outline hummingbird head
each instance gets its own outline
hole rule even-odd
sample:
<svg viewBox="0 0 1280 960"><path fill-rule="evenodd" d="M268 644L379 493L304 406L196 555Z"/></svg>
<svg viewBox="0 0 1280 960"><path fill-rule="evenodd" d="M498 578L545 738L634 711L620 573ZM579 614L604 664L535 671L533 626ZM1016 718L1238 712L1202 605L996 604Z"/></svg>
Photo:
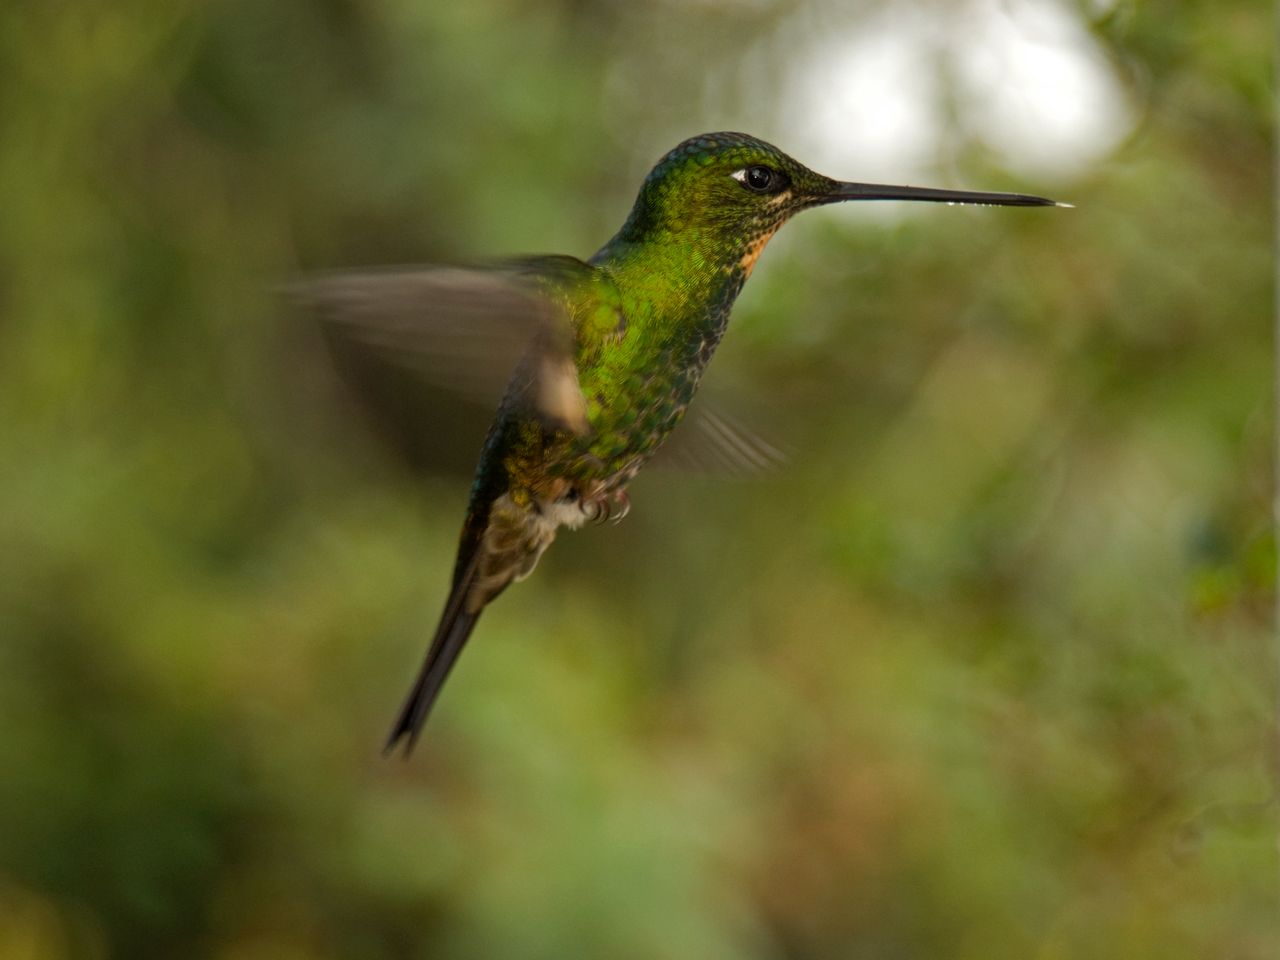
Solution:
<svg viewBox="0 0 1280 960"><path fill-rule="evenodd" d="M849 200L893 199L993 205L1055 205L1053 200L1017 194L987 193L843 182L819 175L770 144L744 133L723 132L700 135L684 141L662 158L645 179L633 209L616 240L626 243L687 241L697 246L704 260L718 261L717 266L730 267L739 264L748 275L769 237L794 214L810 207Z"/></svg>
<svg viewBox="0 0 1280 960"><path fill-rule="evenodd" d="M631 213L619 236L632 242L654 239L695 239L711 243L733 259L759 253L766 241L792 214L831 192L834 182L810 170L775 147L749 135L725 132L701 135L684 141L664 156L646 177Z"/></svg>

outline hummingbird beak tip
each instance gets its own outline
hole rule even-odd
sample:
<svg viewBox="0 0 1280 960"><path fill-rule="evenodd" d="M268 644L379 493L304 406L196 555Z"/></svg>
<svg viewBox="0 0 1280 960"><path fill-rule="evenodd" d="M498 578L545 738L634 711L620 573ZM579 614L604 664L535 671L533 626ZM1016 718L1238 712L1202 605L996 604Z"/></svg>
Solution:
<svg viewBox="0 0 1280 960"><path fill-rule="evenodd" d="M1060 208L1075 209L1075 205L1071 203L1063 202L1059 201L1055 201L1053 205Z"/></svg>

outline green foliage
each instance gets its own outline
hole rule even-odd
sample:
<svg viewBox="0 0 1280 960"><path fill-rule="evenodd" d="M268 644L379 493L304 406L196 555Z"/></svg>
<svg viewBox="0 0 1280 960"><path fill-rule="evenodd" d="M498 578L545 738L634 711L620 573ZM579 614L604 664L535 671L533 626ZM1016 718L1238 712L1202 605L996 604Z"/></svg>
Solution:
<svg viewBox="0 0 1280 960"><path fill-rule="evenodd" d="M1272 264L1270 19L1258 3L1114 4L1092 29L1138 111L1133 135L1078 181L1012 183L987 150L951 151L950 185L1045 192L1077 203L1076 211L932 209L889 221L848 206L789 225L756 270L710 378L747 386L799 451L788 471L753 484L654 473L637 481L627 522L562 538L533 579L499 600L464 657L412 761L384 761L376 752L439 611L467 481L403 476L354 425L333 426L301 355L282 354L276 284L300 269L542 251L588 255L619 227L646 167L686 133L742 126L807 159L772 126L800 105L770 82L805 52L769 42L795 12L789 4L377 3L123 3L6 3L0 16L0 396L0 956L425 957L1269 957L1278 936L1272 608ZM724 117L697 86L704 71L742 78L741 111ZM862 177L854 156L830 176Z"/></svg>

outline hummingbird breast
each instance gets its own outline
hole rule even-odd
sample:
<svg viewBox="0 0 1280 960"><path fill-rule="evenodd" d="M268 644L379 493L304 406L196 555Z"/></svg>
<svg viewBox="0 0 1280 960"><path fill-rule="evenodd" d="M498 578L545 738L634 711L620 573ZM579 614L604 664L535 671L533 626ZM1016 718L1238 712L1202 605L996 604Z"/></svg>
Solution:
<svg viewBox="0 0 1280 960"><path fill-rule="evenodd" d="M580 380L586 402L589 433L571 437L562 452L565 475L599 480L607 490L621 490L659 449L684 416L723 331L728 311L693 334L659 340L645 362L605 362L594 370L583 371Z"/></svg>
<svg viewBox="0 0 1280 960"><path fill-rule="evenodd" d="M596 268L588 295L570 299L576 320L575 362L585 410L586 430L577 431L530 417L514 425L504 464L514 497L539 507L543 515L561 525L575 526L600 514L600 504L621 493L681 421L726 327L731 308L752 264L734 259L698 276L696 281L671 285L672 271L660 271L661 283L648 270L639 280Z"/></svg>

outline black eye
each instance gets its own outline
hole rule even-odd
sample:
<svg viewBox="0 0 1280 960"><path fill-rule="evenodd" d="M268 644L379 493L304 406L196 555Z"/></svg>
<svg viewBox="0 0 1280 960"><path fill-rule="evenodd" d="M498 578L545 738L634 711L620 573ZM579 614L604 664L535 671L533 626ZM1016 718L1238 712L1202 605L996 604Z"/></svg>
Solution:
<svg viewBox="0 0 1280 960"><path fill-rule="evenodd" d="M784 175L764 165L754 165L745 169L740 176L741 181L748 189L758 193L767 193L778 192L786 186L786 179Z"/></svg>

